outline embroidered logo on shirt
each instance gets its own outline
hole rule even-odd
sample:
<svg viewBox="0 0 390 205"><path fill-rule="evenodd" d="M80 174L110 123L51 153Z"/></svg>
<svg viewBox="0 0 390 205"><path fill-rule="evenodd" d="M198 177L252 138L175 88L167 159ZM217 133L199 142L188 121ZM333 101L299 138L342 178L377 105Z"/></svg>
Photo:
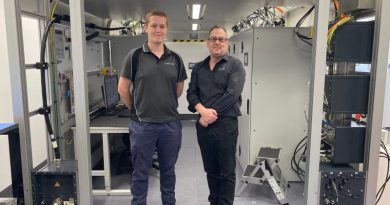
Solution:
<svg viewBox="0 0 390 205"><path fill-rule="evenodd" d="M225 67L223 67L221 68L216 69L219 71L225 70Z"/></svg>
<svg viewBox="0 0 390 205"><path fill-rule="evenodd" d="M172 62L165 62L165 65L170 65L174 66L175 64Z"/></svg>

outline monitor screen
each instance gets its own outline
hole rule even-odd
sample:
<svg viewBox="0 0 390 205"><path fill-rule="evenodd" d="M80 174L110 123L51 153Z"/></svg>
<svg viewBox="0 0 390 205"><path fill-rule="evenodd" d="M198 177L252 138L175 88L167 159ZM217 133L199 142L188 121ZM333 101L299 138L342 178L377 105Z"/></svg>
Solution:
<svg viewBox="0 0 390 205"><path fill-rule="evenodd" d="M118 79L116 75L112 75L114 76L104 76L104 80L103 84L104 88L104 96L106 109L110 109L111 107L115 105L120 101L120 97L118 91Z"/></svg>

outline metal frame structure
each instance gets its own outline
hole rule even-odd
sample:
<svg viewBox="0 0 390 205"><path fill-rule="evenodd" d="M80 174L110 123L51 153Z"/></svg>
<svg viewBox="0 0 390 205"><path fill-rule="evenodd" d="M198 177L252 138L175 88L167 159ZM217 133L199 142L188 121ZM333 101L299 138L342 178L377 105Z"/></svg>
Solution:
<svg viewBox="0 0 390 205"><path fill-rule="evenodd" d="M390 2L386 0L376 0L376 19L372 60L372 67L371 74L372 78L370 88L369 108L367 130L367 139L365 155L364 171L368 172L366 184L365 197L365 205L375 204L377 185L377 180L379 161L380 140L383 115L383 111L386 77L386 72L389 48L390 32L390 25L385 23L384 19L390 19ZM326 49L326 37L328 21L329 1L316 0L315 21L315 33L313 45L313 65L314 69L311 88L311 93L309 119L308 158L308 163L306 169L307 176L306 177L305 191L306 195L305 202L306 205L319 204L319 155L321 135L322 105L324 90L324 82L326 63Z"/></svg>
<svg viewBox="0 0 390 205"><path fill-rule="evenodd" d="M87 81L87 73L85 67L86 51L85 28L84 0L69 0L71 25L72 47L72 62L74 78L75 102L76 133L75 140L75 146L76 158L78 161L78 177L79 204L93 204L92 197L92 179L90 169L91 171L91 157L89 153L90 147L89 121L88 102L88 94L87 90L88 86Z"/></svg>
<svg viewBox="0 0 390 205"><path fill-rule="evenodd" d="M92 195L99 195L103 196L112 195L110 196L117 195L121 196L126 195L131 196L130 189L112 189L111 184L111 176L110 155L110 151L109 146L110 138L109 134L122 133L129 133L128 127L101 127L97 126L93 126L89 128L90 134L98 134L102 138L103 154L103 170L91 170L92 176L99 176L104 178L104 185L105 187L103 191L102 189L96 190L92 190ZM76 128L72 128L74 135L76 134Z"/></svg>
<svg viewBox="0 0 390 205"><path fill-rule="evenodd" d="M103 176L104 178L105 190L93 190L93 194L96 195L117 195L121 196L126 195L131 196L131 194L130 189L112 189L111 184L110 158L109 141L109 134L116 133L128 133L129 131L127 127L121 127L123 128L115 127L91 127L90 129L90 133L99 134L103 135L102 136L103 142L102 141L103 149L103 154L104 170L102 171L97 171L92 170L92 176Z"/></svg>
<svg viewBox="0 0 390 205"><path fill-rule="evenodd" d="M305 184L305 199L304 201L306 205L313 205L319 203L319 177L320 147L321 140L322 112L324 88L325 79L327 35L329 16L329 11L330 1L316 0L315 6L316 6L315 12L313 45L312 58L312 64L313 70L310 88L310 95L309 118L308 123L307 158Z"/></svg>
<svg viewBox="0 0 390 205"><path fill-rule="evenodd" d="M25 204L32 204L31 187L31 178L32 160L28 106L27 99L26 77L21 26L21 14L19 0L1 0L0 12L4 16L7 47L3 48L8 54L8 63L7 67L10 71L14 119L19 126L24 189ZM86 54L85 43L85 31L84 0L69 0L70 7L72 44L72 53L74 72L76 123L75 147L77 155L79 174L78 179L79 203L84 205L93 204L92 197L91 159L89 153L90 142L89 133L87 82L87 74L85 70L85 58ZM389 49L390 25L384 21L390 18L390 0L376 0L376 21L374 41L374 51L372 61L372 79L370 88L371 94L369 101L369 113L367 135L368 141L366 149L366 157L364 170L368 172L366 191L365 204L375 204L378 165L379 157L378 158L381 125L383 113L386 69ZM321 132L322 106L326 61L326 39L330 1L316 0L315 20L314 27L313 54L312 63L313 67L309 119L308 158L306 172L307 172L305 188L305 204L309 205L318 204L319 200L319 156Z"/></svg>
<svg viewBox="0 0 390 205"><path fill-rule="evenodd" d="M364 165L364 171L367 171L366 192L365 203L366 205L375 204L376 199L377 181L378 177L379 157L382 124L384 107L386 80L390 38L390 25L387 20L390 19L390 1L386 0L376 0L376 17L374 35L372 60L371 71L370 93L369 100L367 125L366 136L366 144Z"/></svg>
<svg viewBox="0 0 390 205"><path fill-rule="evenodd" d="M32 159L30 127L29 118L28 120L29 113L27 97L26 74L25 68L23 39L22 35L21 14L19 0L1 0L0 13L4 14L5 28L7 47L2 49L6 49L6 53L8 53L8 65L5 66L10 70L13 109L14 122L19 125L21 157L24 189L24 204L32 204L31 181Z"/></svg>

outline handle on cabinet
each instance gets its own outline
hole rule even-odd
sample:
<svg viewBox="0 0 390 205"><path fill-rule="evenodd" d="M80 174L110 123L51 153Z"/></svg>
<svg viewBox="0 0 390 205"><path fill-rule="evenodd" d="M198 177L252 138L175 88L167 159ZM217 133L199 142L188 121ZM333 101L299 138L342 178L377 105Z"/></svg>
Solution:
<svg viewBox="0 0 390 205"><path fill-rule="evenodd" d="M250 102L248 98L247 100L247 113L249 116L249 102Z"/></svg>

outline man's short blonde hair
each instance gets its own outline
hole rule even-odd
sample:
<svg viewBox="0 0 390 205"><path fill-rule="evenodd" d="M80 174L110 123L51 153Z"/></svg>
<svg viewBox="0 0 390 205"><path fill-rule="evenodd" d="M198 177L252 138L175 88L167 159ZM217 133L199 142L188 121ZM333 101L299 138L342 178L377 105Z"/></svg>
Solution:
<svg viewBox="0 0 390 205"><path fill-rule="evenodd" d="M147 13L145 19L146 17L145 24L148 24L149 22L149 18L152 16L156 16L165 17L166 19L166 23L168 27L168 17L165 12L158 10L154 10L150 11Z"/></svg>

